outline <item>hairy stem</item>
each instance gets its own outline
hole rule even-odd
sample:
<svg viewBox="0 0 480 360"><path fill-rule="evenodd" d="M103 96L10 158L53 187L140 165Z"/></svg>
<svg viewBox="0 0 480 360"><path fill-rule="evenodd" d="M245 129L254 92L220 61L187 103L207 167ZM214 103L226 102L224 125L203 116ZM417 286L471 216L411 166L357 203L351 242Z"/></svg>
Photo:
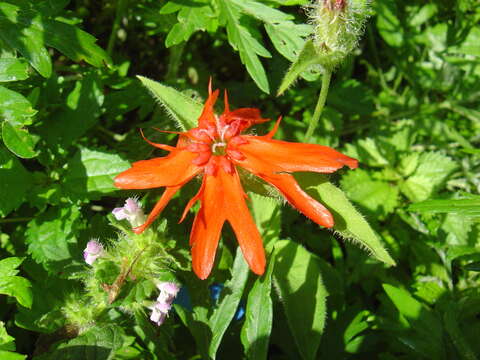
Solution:
<svg viewBox="0 0 480 360"><path fill-rule="evenodd" d="M304 141L307 143L309 142L317 126L327 98L331 78L332 74L332 70L326 69L322 76L322 85L320 93L317 102L314 113L310 121L309 126L305 135Z"/></svg>

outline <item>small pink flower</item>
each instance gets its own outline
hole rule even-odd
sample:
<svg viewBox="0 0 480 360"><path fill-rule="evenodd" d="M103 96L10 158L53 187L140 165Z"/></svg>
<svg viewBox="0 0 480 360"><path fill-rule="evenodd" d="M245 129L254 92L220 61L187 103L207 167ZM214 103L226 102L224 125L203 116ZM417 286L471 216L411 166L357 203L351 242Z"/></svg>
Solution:
<svg viewBox="0 0 480 360"><path fill-rule="evenodd" d="M95 260L99 257L102 256L104 250L103 245L96 240L90 240L87 244L85 249L83 253L84 259L87 264L92 265Z"/></svg>
<svg viewBox="0 0 480 360"><path fill-rule="evenodd" d="M171 308L171 304L170 303L160 302L158 301L151 307L150 308L152 311L150 318L151 321L155 323L158 326L162 325L166 318Z"/></svg>
<svg viewBox="0 0 480 360"><path fill-rule="evenodd" d="M178 293L181 287L177 284L172 282L163 282L159 284L158 283L157 287L160 291L160 295L164 294L169 296L170 297L175 298Z"/></svg>
<svg viewBox="0 0 480 360"><path fill-rule="evenodd" d="M141 207L137 199L133 198L128 198L125 202L123 207L116 208L111 212L117 220L122 220L127 219L133 227L139 226L141 224L145 221L145 216Z"/></svg>

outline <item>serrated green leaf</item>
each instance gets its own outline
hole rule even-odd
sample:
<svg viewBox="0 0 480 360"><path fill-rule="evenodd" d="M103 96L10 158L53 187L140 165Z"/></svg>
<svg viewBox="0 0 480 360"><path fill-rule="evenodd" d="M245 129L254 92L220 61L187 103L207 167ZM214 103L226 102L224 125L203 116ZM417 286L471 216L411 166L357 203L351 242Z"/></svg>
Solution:
<svg viewBox="0 0 480 360"><path fill-rule="evenodd" d="M318 349L325 324L326 310L326 300L327 294L321 276L321 269L316 257L311 253L301 246L289 240L283 240L275 243L276 262L274 272L274 281L284 308L289 327L302 358L307 360L314 359Z"/></svg>
<svg viewBox="0 0 480 360"><path fill-rule="evenodd" d="M27 308L31 308L33 299L32 296L31 285L30 281L22 277L16 275L18 272L17 267L22 263L23 259L16 257L10 257L12 258L7 258L0 261L0 294L4 294L15 298L19 304Z"/></svg>
<svg viewBox="0 0 480 360"><path fill-rule="evenodd" d="M15 126L6 121L2 123L2 136L4 143L7 147L12 152L19 157L24 158L31 158L35 157L38 153L34 149L36 143L38 139L31 135L28 130L19 126Z"/></svg>
<svg viewBox="0 0 480 360"><path fill-rule="evenodd" d="M77 245L77 239L81 215L77 207L73 206L69 208L51 208L46 212L36 217L28 223L26 234L26 242L28 246L28 251L37 262L43 264L47 269L52 270L60 269L64 267L66 262L70 262L75 254L79 252Z"/></svg>
<svg viewBox="0 0 480 360"><path fill-rule="evenodd" d="M305 43L305 38L312 32L312 26L305 24L296 24L290 21L278 23L269 23L265 24L265 28L277 51L290 61L295 61L301 52Z"/></svg>
<svg viewBox="0 0 480 360"><path fill-rule="evenodd" d="M234 316L243 293L249 274L249 268L239 247L236 254L232 270L232 277L225 285L224 291L226 294L222 299L209 320L209 326L212 332L212 336L208 351L211 358L215 358L220 343L230 323Z"/></svg>
<svg viewBox="0 0 480 360"><path fill-rule="evenodd" d="M257 360L267 359L269 339L272 328L273 316L273 306L271 297L272 277L273 270L275 263L275 254L269 258L268 267L266 273L262 276L257 278L248 296L246 310L245 321L241 331L241 340L244 347L247 358Z"/></svg>
<svg viewBox="0 0 480 360"><path fill-rule="evenodd" d="M392 186L388 183L384 181L380 181L372 179L368 172L361 169L356 170L348 173L343 176L341 182L342 189L345 191L348 197L371 211L380 213L386 215L394 211L394 210L398 205L398 198L399 192L398 187Z"/></svg>
<svg viewBox="0 0 480 360"><path fill-rule="evenodd" d="M126 335L123 329L117 325L107 325L103 326L96 326L85 332L79 336L65 343L59 345L56 350L42 359L58 359L81 360L110 360L115 358L115 352L123 347L124 339ZM41 356L39 360L43 358Z"/></svg>
<svg viewBox="0 0 480 360"><path fill-rule="evenodd" d="M377 235L365 219L355 208L348 199L343 191L327 181L326 177L321 175L309 173L303 173L300 175L296 175L297 180L308 193L311 196L322 203L331 211L335 221L334 230L343 237L352 241L369 252L369 254L388 265L395 265L395 261L390 256L382 244Z"/></svg>
<svg viewBox="0 0 480 360"><path fill-rule="evenodd" d="M0 216L5 216L21 204L22 204L26 193L31 184L31 178L30 174L14 156L0 145L0 177L1 181L0 192Z"/></svg>
<svg viewBox="0 0 480 360"><path fill-rule="evenodd" d="M203 108L202 104L185 95L171 87L163 85L160 83L142 76L136 76L151 93L154 97L167 111L176 121L178 126L184 131L186 131L197 126L197 121L201 114Z"/></svg>
<svg viewBox="0 0 480 360"><path fill-rule="evenodd" d="M242 10L239 5L228 0L220 0L218 2L221 12L221 16L226 23L228 39L232 47L239 52L240 57L248 72L259 88L264 92L269 93L269 85L265 70L258 57L258 56L271 57L271 54L261 44L256 38L252 29L239 21Z"/></svg>
<svg viewBox="0 0 480 360"><path fill-rule="evenodd" d="M296 60L292 64L285 75L279 88L277 92L277 96L279 96L293 84L300 75L301 73L305 71L311 66L318 63L318 56L313 43L313 40L307 40L304 44Z"/></svg>
<svg viewBox="0 0 480 360"><path fill-rule="evenodd" d="M2 86L0 86L0 121L7 121L15 125L27 125L31 123L31 119L36 113L29 101L25 97L19 93Z"/></svg>
<svg viewBox="0 0 480 360"><path fill-rule="evenodd" d="M51 76L52 66L50 56L45 46L44 38L44 34L33 25L36 22L41 22L39 14L31 11L27 11L19 6L4 2L0 2L0 38L11 47L21 53L29 62L42 76L47 78Z"/></svg>
<svg viewBox="0 0 480 360"><path fill-rule="evenodd" d="M0 58L0 82L4 82L24 80L28 78L29 74L28 73L28 63L22 59L12 58Z"/></svg>
<svg viewBox="0 0 480 360"><path fill-rule="evenodd" d="M85 148L80 148L68 163L67 170L64 180L62 184L70 195L81 200L98 198L101 194L110 193L118 189L113 186L113 178L121 172L130 167L129 163L116 154Z"/></svg>
<svg viewBox="0 0 480 360"><path fill-rule="evenodd" d="M415 171L401 186L401 191L411 200L415 202L422 201L428 199L434 192L458 166L451 158L435 152L430 152L421 154L418 161L419 165Z"/></svg>

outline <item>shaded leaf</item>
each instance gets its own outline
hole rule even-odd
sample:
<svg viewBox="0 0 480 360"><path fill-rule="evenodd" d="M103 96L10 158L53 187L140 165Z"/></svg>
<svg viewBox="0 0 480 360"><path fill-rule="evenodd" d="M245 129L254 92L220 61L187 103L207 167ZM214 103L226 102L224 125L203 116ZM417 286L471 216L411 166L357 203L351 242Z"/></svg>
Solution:
<svg viewBox="0 0 480 360"><path fill-rule="evenodd" d="M16 155L22 158L30 158L35 157L38 153L34 149L36 143L38 139L30 134L27 129L23 128L20 126L15 126L10 123L5 121L2 125L2 136L4 143L10 151L11 151Z"/></svg>
<svg viewBox="0 0 480 360"><path fill-rule="evenodd" d="M321 269L316 257L301 246L289 240L282 240L275 243L276 260L274 272L275 285L284 308L288 324L299 351L303 359L314 359L318 349L325 324L327 292L324 287L321 276Z"/></svg>

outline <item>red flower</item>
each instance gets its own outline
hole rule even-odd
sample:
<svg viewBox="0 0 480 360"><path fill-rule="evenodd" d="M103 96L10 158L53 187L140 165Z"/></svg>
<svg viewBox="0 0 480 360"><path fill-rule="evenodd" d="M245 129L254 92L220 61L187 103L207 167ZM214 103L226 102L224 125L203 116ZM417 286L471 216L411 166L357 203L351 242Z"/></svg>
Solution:
<svg viewBox="0 0 480 360"><path fill-rule="evenodd" d="M151 145L169 152L168 156L135 162L131 168L118 175L115 179L115 186L122 189L145 189L161 187L166 188L144 224L134 229L137 234L143 232L160 214L174 194L186 183L196 176L202 174L203 181L197 194L189 201L181 218L181 222L191 207L198 199L202 204L194 220L190 238L193 270L200 279L206 279L211 272L222 227L226 220L232 226L244 256L252 271L260 276L265 270L265 256L261 237L247 206L237 167L241 167L276 187L291 204L306 216L318 224L329 228L334 225L333 217L325 207L304 192L290 173L300 171L307 171L323 173L331 173L346 165L352 169L358 166L358 161L344 155L329 147L311 144L285 142L272 139L279 125L280 117L271 132L263 136L246 135L242 133L253 125L269 120L261 118L259 109L245 108L230 110L226 92L224 113L219 116L215 115L213 108L220 90L212 92L210 87L209 94L196 128L181 133L176 147L153 143L147 140Z"/></svg>

